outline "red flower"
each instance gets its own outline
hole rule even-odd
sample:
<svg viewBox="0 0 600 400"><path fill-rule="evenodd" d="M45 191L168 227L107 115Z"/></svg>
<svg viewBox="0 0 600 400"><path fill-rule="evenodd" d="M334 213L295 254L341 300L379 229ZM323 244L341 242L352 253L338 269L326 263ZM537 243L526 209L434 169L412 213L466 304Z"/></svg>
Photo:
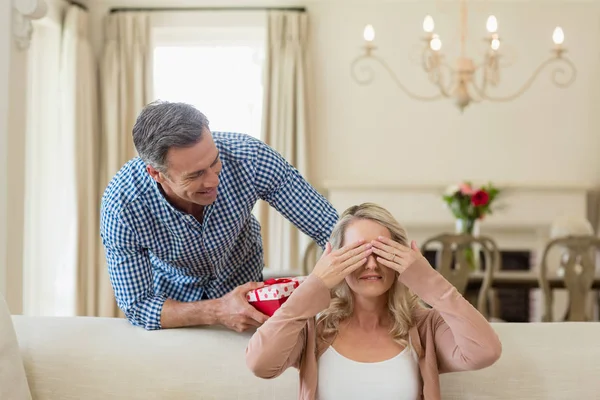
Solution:
<svg viewBox="0 0 600 400"><path fill-rule="evenodd" d="M486 191L482 190L478 190L478 191L474 193L471 199L472 204L477 207L478 206L484 206L488 204L490 195Z"/></svg>

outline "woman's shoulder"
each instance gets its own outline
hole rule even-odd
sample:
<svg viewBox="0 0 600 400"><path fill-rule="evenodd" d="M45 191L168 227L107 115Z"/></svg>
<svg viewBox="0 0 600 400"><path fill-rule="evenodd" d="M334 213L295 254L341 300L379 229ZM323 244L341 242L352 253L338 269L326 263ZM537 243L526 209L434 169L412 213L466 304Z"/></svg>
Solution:
<svg viewBox="0 0 600 400"><path fill-rule="evenodd" d="M428 307L424 305L419 305L413 310L414 326L418 329L420 333L424 333L431 329L435 329L437 322L441 319L441 315L435 309Z"/></svg>

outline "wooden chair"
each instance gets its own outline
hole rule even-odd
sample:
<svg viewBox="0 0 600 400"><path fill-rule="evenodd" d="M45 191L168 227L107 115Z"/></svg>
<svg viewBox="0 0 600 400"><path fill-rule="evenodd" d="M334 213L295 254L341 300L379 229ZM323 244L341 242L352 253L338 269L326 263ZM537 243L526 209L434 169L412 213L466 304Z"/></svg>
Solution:
<svg viewBox="0 0 600 400"><path fill-rule="evenodd" d="M494 272L499 270L501 261L500 253L494 240L486 236L475 237L467 234L441 234L425 241L421 248L422 253L437 243L439 247L436 253L436 269L464 296L469 280L469 276L473 272L466 259L464 250L471 248L475 245L480 250L475 252L477 257L479 251L483 254L486 268L484 278L476 302L478 310L487 318L491 315L496 317L498 313L497 303L493 292L491 288ZM488 309L488 299L490 304Z"/></svg>
<svg viewBox="0 0 600 400"><path fill-rule="evenodd" d="M569 295L569 302L566 320L571 321L588 321L590 317L586 316L586 299L591 292L596 270L596 255L600 247L600 239L592 235L571 235L549 241L544 250L540 269L539 280L545 302L545 312L542 318L543 322L553 322L553 293L548 282L548 255L552 249L559 247L562 251L561 264L565 286Z"/></svg>
<svg viewBox="0 0 600 400"><path fill-rule="evenodd" d="M310 274L316 263L320 257L323 251L315 241L311 241L305 250L303 258L303 272L305 276Z"/></svg>

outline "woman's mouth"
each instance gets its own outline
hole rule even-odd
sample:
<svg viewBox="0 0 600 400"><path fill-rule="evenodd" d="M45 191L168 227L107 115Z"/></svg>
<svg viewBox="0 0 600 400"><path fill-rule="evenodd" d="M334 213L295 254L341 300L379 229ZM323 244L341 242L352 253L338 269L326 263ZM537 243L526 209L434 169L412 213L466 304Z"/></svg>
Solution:
<svg viewBox="0 0 600 400"><path fill-rule="evenodd" d="M383 279L382 278L382 277L378 275L369 275L367 276L363 276L358 279L360 280L375 281Z"/></svg>

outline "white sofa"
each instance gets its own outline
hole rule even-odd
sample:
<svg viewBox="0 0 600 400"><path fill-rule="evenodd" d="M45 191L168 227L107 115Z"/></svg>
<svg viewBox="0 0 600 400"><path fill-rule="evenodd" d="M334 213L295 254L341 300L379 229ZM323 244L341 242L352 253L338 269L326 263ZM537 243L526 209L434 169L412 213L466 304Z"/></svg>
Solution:
<svg viewBox="0 0 600 400"><path fill-rule="evenodd" d="M244 352L250 334L240 334L216 328L201 328L155 331L150 332L129 325L125 320L77 317L53 318L12 316L32 397L41 400L171 399L234 400L297 399L297 371L289 370L282 376L273 380L264 380L254 377L245 365ZM503 343L503 356L493 367L480 371L442 375L443 399L561 399L600 399L600 323L583 323L561 323L493 324Z"/></svg>

